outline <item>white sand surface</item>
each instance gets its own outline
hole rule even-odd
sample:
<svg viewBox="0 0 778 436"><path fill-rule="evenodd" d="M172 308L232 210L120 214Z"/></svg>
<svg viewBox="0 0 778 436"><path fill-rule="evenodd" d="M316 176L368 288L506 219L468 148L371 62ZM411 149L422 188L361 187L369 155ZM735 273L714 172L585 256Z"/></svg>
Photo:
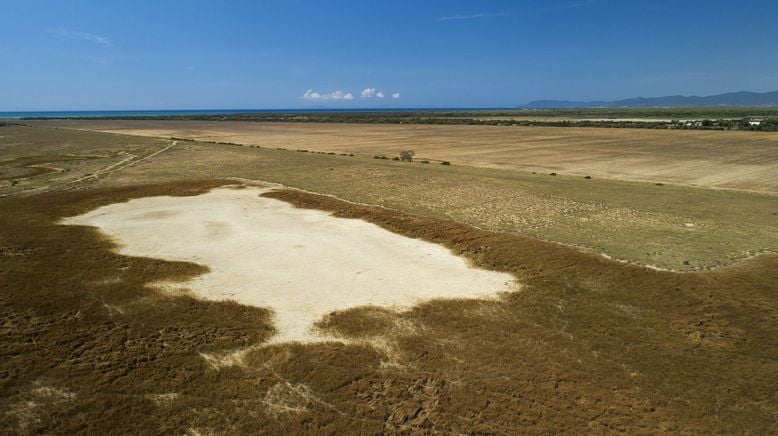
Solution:
<svg viewBox="0 0 778 436"><path fill-rule="evenodd" d="M231 299L244 304L271 308L275 314L274 322L278 332L272 342L324 340L313 328L313 323L332 311L370 305L405 309L429 299L483 297L517 288L512 275L475 268L443 246L401 236L361 220L336 218L323 211L299 209L279 200L259 197L267 188L230 189L220 188L199 196L185 197L147 197L101 207L83 215L66 219L67 224L96 226L116 241L122 254L193 262L207 266L212 270L183 284L197 295L210 300Z"/></svg>

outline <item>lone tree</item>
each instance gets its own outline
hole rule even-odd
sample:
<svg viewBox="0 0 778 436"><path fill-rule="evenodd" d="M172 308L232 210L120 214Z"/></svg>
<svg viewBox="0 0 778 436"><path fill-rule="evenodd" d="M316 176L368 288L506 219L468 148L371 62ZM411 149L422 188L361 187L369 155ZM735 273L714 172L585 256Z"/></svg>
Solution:
<svg viewBox="0 0 778 436"><path fill-rule="evenodd" d="M415 154L415 152L411 150L405 150L407 151L402 151L399 156L400 160L404 161L411 162L413 157Z"/></svg>

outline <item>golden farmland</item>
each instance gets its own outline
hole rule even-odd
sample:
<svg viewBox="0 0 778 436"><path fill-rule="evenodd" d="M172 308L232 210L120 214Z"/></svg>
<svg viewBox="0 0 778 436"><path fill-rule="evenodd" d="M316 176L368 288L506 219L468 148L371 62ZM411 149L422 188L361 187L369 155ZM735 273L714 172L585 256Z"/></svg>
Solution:
<svg viewBox="0 0 778 436"><path fill-rule="evenodd" d="M190 138L207 141L228 142L266 147L352 153L371 156L377 154L397 155L401 150L415 150L418 159L445 160L464 165L586 176L623 180L658 182L764 191L778 191L778 132L680 131L645 129L472 126L286 123L172 121L45 121L44 125L62 126L149 136Z"/></svg>

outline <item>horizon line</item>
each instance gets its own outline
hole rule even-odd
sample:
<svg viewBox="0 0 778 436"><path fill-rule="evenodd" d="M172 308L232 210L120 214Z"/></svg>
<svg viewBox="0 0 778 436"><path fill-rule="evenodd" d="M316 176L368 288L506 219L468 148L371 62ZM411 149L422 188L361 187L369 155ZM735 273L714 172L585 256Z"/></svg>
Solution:
<svg viewBox="0 0 778 436"><path fill-rule="evenodd" d="M93 112L202 112L206 111L225 112L233 111L238 112L267 111L275 111L279 112L286 111L369 111L429 110L449 110L472 109L524 109L519 106L423 106L414 107L411 106L407 107L370 107L354 108L332 107L308 107L286 108L209 108L187 109L180 108L172 109L57 109L35 110L0 110L0 114L23 113L59 113L70 112L74 113Z"/></svg>

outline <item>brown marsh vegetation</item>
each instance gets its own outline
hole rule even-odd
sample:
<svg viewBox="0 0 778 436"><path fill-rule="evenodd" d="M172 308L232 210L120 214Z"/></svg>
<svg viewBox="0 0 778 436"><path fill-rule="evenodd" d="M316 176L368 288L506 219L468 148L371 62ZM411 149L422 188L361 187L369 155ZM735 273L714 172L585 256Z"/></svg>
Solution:
<svg viewBox="0 0 778 436"><path fill-rule="evenodd" d="M498 301L431 301L404 313L360 308L331 315L319 326L347 338L370 339L364 344L277 345L250 349L231 364L208 357L263 343L272 331L269 312L232 303L203 302L184 295L163 295L145 285L156 280L181 280L204 271L197 265L121 256L93 229L57 225L58 219L113 202L149 195L192 195L226 182L219 180L41 195L1 201L4 255L0 257L3 319L1 361L3 427L24 432L202 432L301 431L318 432L427 430L444 432L665 431L770 433L774 429L777 351L773 335L778 312L774 300L778 257L767 255L711 272L673 273L622 264L567 247L523 237L478 230L463 224L350 203L293 190L265 194L304 207L333 211L338 216L362 218L398 233L446 245L481 266L515 274L524 285L523 292L505 295Z"/></svg>

